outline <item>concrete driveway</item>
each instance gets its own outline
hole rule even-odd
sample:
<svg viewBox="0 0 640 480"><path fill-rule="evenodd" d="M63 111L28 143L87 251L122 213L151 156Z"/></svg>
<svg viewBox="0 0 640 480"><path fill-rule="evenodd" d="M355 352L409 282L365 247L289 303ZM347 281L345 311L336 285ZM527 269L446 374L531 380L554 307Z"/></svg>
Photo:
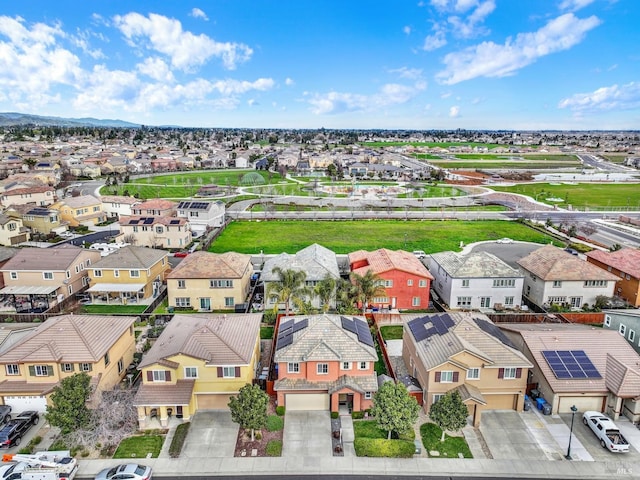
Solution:
<svg viewBox="0 0 640 480"><path fill-rule="evenodd" d="M283 447L282 456L299 458L306 457L323 457L327 458L332 457L331 423L330 412L326 411L287 411L285 417L283 437Z"/></svg>
<svg viewBox="0 0 640 480"><path fill-rule="evenodd" d="M226 411L199 411L193 417L185 443L180 457L191 458L204 458L221 457L232 458L234 455L235 447L240 426L231 420L231 413Z"/></svg>

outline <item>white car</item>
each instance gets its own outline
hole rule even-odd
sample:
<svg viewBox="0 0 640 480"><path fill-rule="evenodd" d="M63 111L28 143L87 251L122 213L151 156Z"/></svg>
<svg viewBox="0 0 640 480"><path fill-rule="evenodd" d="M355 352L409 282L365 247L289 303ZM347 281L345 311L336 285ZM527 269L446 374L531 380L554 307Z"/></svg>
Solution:
<svg viewBox="0 0 640 480"><path fill-rule="evenodd" d="M612 452L621 453L629 452L629 443L621 433L613 421L606 416L599 412L593 411L586 411L583 415L583 423L589 427L599 440L602 447L607 449Z"/></svg>
<svg viewBox="0 0 640 480"><path fill-rule="evenodd" d="M515 241L507 237L505 237L497 240L496 239L496 243L503 244L511 244Z"/></svg>
<svg viewBox="0 0 640 480"><path fill-rule="evenodd" d="M123 464L102 470L95 476L95 480L151 480L152 476L152 469L147 466L132 463L130 464Z"/></svg>
<svg viewBox="0 0 640 480"><path fill-rule="evenodd" d="M422 259L426 257L426 253L424 251L420 250L417 250L413 251L413 256L414 254L417 258Z"/></svg>

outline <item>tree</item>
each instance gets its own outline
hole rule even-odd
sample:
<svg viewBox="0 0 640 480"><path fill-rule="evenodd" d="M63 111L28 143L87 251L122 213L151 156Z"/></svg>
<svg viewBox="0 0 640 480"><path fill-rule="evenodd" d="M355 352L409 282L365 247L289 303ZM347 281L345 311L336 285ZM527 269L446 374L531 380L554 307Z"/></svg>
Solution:
<svg viewBox="0 0 640 480"><path fill-rule="evenodd" d="M48 408L45 414L45 418L52 426L59 427L63 434L88 426L91 421L91 413L86 404L91 394L90 379L89 375L85 373L78 373L64 379L54 388L50 398L51 404Z"/></svg>
<svg viewBox="0 0 640 480"><path fill-rule="evenodd" d="M445 430L454 432L460 430L467 424L468 410L466 406L463 402L458 391L452 391L444 395L436 402L432 404L429 412L429 416L432 421L442 429L442 434L441 441L445 440Z"/></svg>
<svg viewBox="0 0 640 480"><path fill-rule="evenodd" d="M275 266L273 273L278 276L279 280L274 282L269 282L267 288L266 295L267 299L273 295L277 296L277 300L274 306L274 311L277 311L279 303L284 303L285 307L285 314L288 316L290 310L291 304L301 305L305 302L305 298L311 294L310 289L305 285L306 273L303 271L289 269L285 270Z"/></svg>
<svg viewBox="0 0 640 480"><path fill-rule="evenodd" d="M314 289L314 294L319 298L321 305L323 313L326 313L330 307L331 301L334 297L336 289L336 279L331 276L328 273L322 280L317 283Z"/></svg>
<svg viewBox="0 0 640 480"><path fill-rule="evenodd" d="M404 434L412 429L413 425L417 420L420 407L414 397L410 396L404 384L388 381L383 384L373 397L373 405L371 412L375 419L378 427L388 432L388 439L391 439L392 432L398 435Z"/></svg>
<svg viewBox="0 0 640 480"><path fill-rule="evenodd" d="M269 398L267 394L257 385L248 384L239 389L238 396L232 396L228 404L230 409L233 421L239 424L241 428L251 429L251 441L255 440L255 430L263 428L266 424L267 418L267 409Z"/></svg>
<svg viewBox="0 0 640 480"><path fill-rule="evenodd" d="M350 275L351 280L355 288L355 295L356 301L360 303L362 307L362 312L364 313L368 304L376 297L385 296L386 294L384 287L380 284L381 278L371 270L369 270L362 276L353 272Z"/></svg>
<svg viewBox="0 0 640 480"><path fill-rule="evenodd" d="M336 299L336 309L338 313L345 314L358 314L358 309L354 306L356 302L355 297L355 287L350 281L340 278L336 284L336 291L335 295Z"/></svg>

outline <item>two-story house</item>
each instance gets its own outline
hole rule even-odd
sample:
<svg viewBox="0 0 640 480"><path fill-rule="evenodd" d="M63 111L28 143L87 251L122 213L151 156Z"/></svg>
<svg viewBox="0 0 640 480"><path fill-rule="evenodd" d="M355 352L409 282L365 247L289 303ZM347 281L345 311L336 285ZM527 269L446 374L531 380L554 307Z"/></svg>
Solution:
<svg viewBox="0 0 640 480"><path fill-rule="evenodd" d="M106 221L106 215L102 210L102 201L92 195L81 195L76 197L70 196L54 204L51 208L58 210L62 221L73 227L81 225L94 225Z"/></svg>
<svg viewBox="0 0 640 480"><path fill-rule="evenodd" d="M362 276L366 275L367 271L371 271L381 279L379 284L384 288L386 295L382 297L374 298L372 307L408 310L428 308L430 288L433 277L422 262L413 254L402 250L394 251L386 249L380 249L372 252L362 250L350 253L348 257L351 272Z"/></svg>
<svg viewBox="0 0 640 480"><path fill-rule="evenodd" d="M101 258L98 251L86 249L67 244L63 244L48 248L22 248L8 261L0 269L5 285L0 294L9 296L17 311L26 311L35 310L44 311L55 305L64 299L84 289L88 284L88 269Z"/></svg>
<svg viewBox="0 0 640 480"><path fill-rule="evenodd" d="M604 315L603 328L616 331L627 340L627 341L640 355L640 309L612 309L610 310L603 310Z"/></svg>
<svg viewBox="0 0 640 480"><path fill-rule="evenodd" d="M223 310L233 310L236 305L244 303L250 291L251 276L253 271L250 255L241 254L234 252L227 252L220 254L199 251L191 254L184 258L167 276L167 283L168 305L177 308L188 308L200 311Z"/></svg>
<svg viewBox="0 0 640 480"><path fill-rule="evenodd" d="M550 306L554 304L575 308L582 308L585 304L594 305L598 296L612 297L614 290L615 284L619 277L588 262L582 260L559 248L552 245L547 245L533 251L517 262L524 274L524 280L523 295L535 304L542 306Z"/></svg>
<svg viewBox="0 0 640 480"><path fill-rule="evenodd" d="M520 306L524 281L524 275L501 260L494 255L486 252L474 252L467 254L446 251L429 255L429 271L434 276L433 287L436 292L444 302L452 308L464 309L513 308Z"/></svg>
<svg viewBox="0 0 640 480"><path fill-rule="evenodd" d="M177 216L182 217L188 220L195 235L198 236L205 232L208 228L220 227L224 224L224 220L226 208L224 202L220 201L207 202L203 201L181 201L177 207Z"/></svg>
<svg viewBox="0 0 640 480"><path fill-rule="evenodd" d="M277 368L277 379L274 384L274 389L277 393L277 404L285 406L288 411L297 410L328 410L335 412L363 411L371 407L374 393L379 390L374 365L378 358L369 327L364 317L349 317L326 314L282 317L278 326L274 357Z"/></svg>
<svg viewBox="0 0 640 480"><path fill-rule="evenodd" d="M23 224L22 218L17 218L13 216L2 213L0 216L0 245L7 246L14 245L28 241L30 237L28 229Z"/></svg>
<svg viewBox="0 0 640 480"><path fill-rule="evenodd" d="M321 281L328 277L337 280L340 278L340 274L336 254L332 251L318 244L313 244L292 255L287 253L283 253L267 259L264 263L261 278L264 284L265 293L269 290L269 285L274 282L280 282L280 277L274 271L275 267L283 271L290 270L305 272L305 286L312 289ZM266 300L266 304L267 308L273 308L278 300L276 296L269 296ZM320 299L316 296L312 296L307 299L315 308L321 308ZM335 307L335 301L332 299L331 307ZM279 307L284 308L283 303Z"/></svg>
<svg viewBox="0 0 640 480"><path fill-rule="evenodd" d="M625 248L612 252L606 252L598 250L593 250L586 254L587 261L617 276L617 280L615 288L615 295L621 298L633 306L640 307L640 249Z"/></svg>
<svg viewBox="0 0 640 480"><path fill-rule="evenodd" d="M30 229L31 233L41 233L46 235L66 230L61 225L60 218L57 210L42 207L38 207L31 205L12 205L4 212L9 216L16 218L21 218L24 226Z"/></svg>
<svg viewBox="0 0 640 480"><path fill-rule="evenodd" d="M174 216L176 213L178 204L175 202L163 199L152 199L137 204L132 207L132 216L143 216L147 217L152 216Z"/></svg>
<svg viewBox="0 0 640 480"><path fill-rule="evenodd" d="M119 221L121 238L130 243L140 246L155 248L180 249L185 247L192 242L192 236L189 222L183 218L164 216L136 216L126 217L122 216Z"/></svg>
<svg viewBox="0 0 640 480"><path fill-rule="evenodd" d="M133 328L136 317L125 316L71 315L64 315L50 318L9 347L0 356L0 397L3 403L12 407L15 412L27 410L45 411L48 404L48 398L54 387L63 379L80 372L86 372L92 379L92 386L97 392L113 388L123 379L128 365L132 362L135 349L135 338Z"/></svg>
<svg viewBox="0 0 640 480"><path fill-rule="evenodd" d="M142 371L142 383L134 400L141 429L148 428L154 418L159 418L161 425L166 426L171 415L188 421L197 410L216 409L228 410L229 397L237 395L241 387L255 380L260 356L260 330L261 314L231 314L227 315L207 314L187 315L178 313L168 324L160 336L143 358L138 368Z"/></svg>
<svg viewBox="0 0 640 480"><path fill-rule="evenodd" d="M495 409L522 410L527 385L528 371L533 365L484 314L478 313L451 312L438 314L404 316L402 357L407 368L422 388L423 407L425 412L446 393L453 390L458 391L472 418L474 427L479 425L483 410Z"/></svg>
<svg viewBox="0 0 640 480"><path fill-rule="evenodd" d="M18 205L49 206L56 202L55 188L48 186L28 186L30 187L16 188L4 191L0 196L0 203L3 207L7 207L11 205Z"/></svg>
<svg viewBox="0 0 640 480"><path fill-rule="evenodd" d="M160 293L163 281L170 268L167 251L137 246L124 246L95 262L88 272L90 287L87 291L93 300L100 298L125 304L144 301L155 297Z"/></svg>
<svg viewBox="0 0 640 480"><path fill-rule="evenodd" d="M102 209L109 218L119 218L122 216L131 216L133 213L133 207L141 203L140 199L130 196L106 195L102 195L100 198L102 202Z"/></svg>

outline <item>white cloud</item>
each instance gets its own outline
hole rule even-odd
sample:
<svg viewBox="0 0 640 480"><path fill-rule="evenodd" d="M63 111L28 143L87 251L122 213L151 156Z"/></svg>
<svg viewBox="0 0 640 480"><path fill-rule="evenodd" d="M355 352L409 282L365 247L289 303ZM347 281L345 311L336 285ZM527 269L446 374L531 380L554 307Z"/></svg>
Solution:
<svg viewBox="0 0 640 480"><path fill-rule="evenodd" d="M69 39L73 45L81 49L84 53L88 55L94 59L101 59L105 58L104 53L98 48L91 48L90 43L90 39L94 36L103 40L102 35L96 35L92 32L88 31L82 31L78 29L75 35L69 35Z"/></svg>
<svg viewBox="0 0 640 480"><path fill-rule="evenodd" d="M212 57L220 57L225 68L232 70L236 68L237 64L249 60L253 52L251 48L241 43L218 42L203 34L195 35L190 32L183 31L181 23L177 20L153 13L146 17L137 13L130 13L123 16L117 16L113 18L115 27L120 30L132 46L143 47L157 51L170 57L172 66L185 71L191 71L196 67L204 64Z"/></svg>
<svg viewBox="0 0 640 480"><path fill-rule="evenodd" d="M149 57L137 65L137 70L141 73L148 76L154 80L169 83L173 83L175 79L173 74L164 60L156 57Z"/></svg>
<svg viewBox="0 0 640 480"><path fill-rule="evenodd" d="M195 7L191 10L190 15L195 18L200 18L206 21L210 20L209 19L205 12L199 8Z"/></svg>
<svg viewBox="0 0 640 480"><path fill-rule="evenodd" d="M477 8L469 15L465 18L458 16L452 16L448 18L448 22L452 25L451 31L456 37L463 38L470 38L487 33L487 29L482 24L488 15L492 13L495 9L495 0L487 0L477 5ZM460 10L464 12L465 10Z"/></svg>
<svg viewBox="0 0 640 480"><path fill-rule="evenodd" d="M252 106L259 105L259 102L257 100L253 99L249 99L247 102L248 105L252 107Z"/></svg>
<svg viewBox="0 0 640 480"><path fill-rule="evenodd" d="M266 91L267 90L272 89L275 83L273 79L269 78L260 78L253 82L236 80L234 79L220 80L212 83L212 88L224 95L230 96L245 93L252 90Z"/></svg>
<svg viewBox="0 0 640 480"><path fill-rule="evenodd" d="M452 118L458 118L460 115L460 107L458 106L452 106L449 111L449 117Z"/></svg>
<svg viewBox="0 0 640 480"><path fill-rule="evenodd" d="M426 36L424 42L423 46L423 50L428 51L432 51L442 47L446 45L447 43L445 30L441 24L436 23L432 28L434 33Z"/></svg>
<svg viewBox="0 0 640 480"><path fill-rule="evenodd" d="M569 11L574 12L583 8L594 2L594 0L564 0L559 4L559 9L563 11Z"/></svg>
<svg viewBox="0 0 640 480"><path fill-rule="evenodd" d="M595 15L585 19L580 19L571 14L566 14L550 21L536 32L518 34L514 40L508 38L503 46L492 42L485 42L458 52L448 53L443 60L447 68L435 75L438 81L445 84L453 84L479 77L502 77L512 75L518 70L534 62L539 58L556 52L566 50L581 42L588 31L598 26L601 22Z"/></svg>
<svg viewBox="0 0 640 480"><path fill-rule="evenodd" d="M441 99L445 99L450 97L453 94L450 92L443 92L440 96Z"/></svg>
<svg viewBox="0 0 640 480"><path fill-rule="evenodd" d="M405 35L410 35L412 30L413 29L409 26L404 26L403 29L403 33L407 34Z"/></svg>
<svg viewBox="0 0 640 480"><path fill-rule="evenodd" d="M389 69L388 72L393 74L397 74L401 78L403 78L415 80L421 78L423 73L422 69L403 67L396 69Z"/></svg>
<svg viewBox="0 0 640 480"><path fill-rule="evenodd" d="M285 85L288 86L293 86L295 83L296 82L292 79L288 77L285 80Z"/></svg>
<svg viewBox="0 0 640 480"><path fill-rule="evenodd" d="M640 107L640 83L632 82L624 85L620 85L615 84L611 86L599 88L592 92L576 94L559 102L559 108L567 108L577 112L592 111L627 110Z"/></svg>

